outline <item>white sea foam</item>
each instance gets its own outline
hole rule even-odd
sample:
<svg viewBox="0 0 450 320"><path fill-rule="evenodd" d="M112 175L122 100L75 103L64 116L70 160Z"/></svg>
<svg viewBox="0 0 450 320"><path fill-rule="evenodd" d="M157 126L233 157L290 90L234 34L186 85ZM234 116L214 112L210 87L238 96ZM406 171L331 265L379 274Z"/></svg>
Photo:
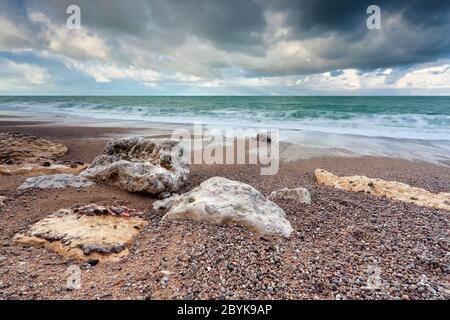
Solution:
<svg viewBox="0 0 450 320"><path fill-rule="evenodd" d="M445 140L450 141L450 115L406 114L367 114L347 113L345 117L338 118L335 114L325 113L321 116L300 118L290 117L288 112L273 112L253 110L241 110L234 108L213 109L196 113L194 108L165 108L134 105L128 106L112 106L87 103L69 104L61 102L53 103L16 103L3 106L14 107L34 112L42 112L63 114L88 117L99 119L108 119L146 121L172 123L187 123L202 122L206 124L220 126L224 125L228 126L270 128L311 132L358 135L362 136L428 140Z"/></svg>
<svg viewBox="0 0 450 320"><path fill-rule="evenodd" d="M382 112L378 113L356 112L350 108L344 112L318 108L319 112L308 112L310 109L297 111L278 107L273 110L267 107L259 108L255 106L244 108L227 104L213 108L179 105L141 105L137 103L126 105L81 101L71 98L69 102L62 99L55 101L16 101L0 103L0 110L6 109L84 117L106 121L115 120L135 122L136 127L142 126L142 122L183 124L201 122L215 128L243 127L270 128L280 129L281 140L315 147L334 148L343 148L358 154L391 156L412 159L420 159L435 162L450 160L450 114L398 113Z"/></svg>

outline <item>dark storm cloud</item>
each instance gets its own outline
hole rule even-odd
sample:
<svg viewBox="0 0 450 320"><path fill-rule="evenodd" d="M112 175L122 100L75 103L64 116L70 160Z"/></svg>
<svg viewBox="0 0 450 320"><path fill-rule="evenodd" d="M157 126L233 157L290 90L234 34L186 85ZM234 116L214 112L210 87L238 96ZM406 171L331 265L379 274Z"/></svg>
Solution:
<svg viewBox="0 0 450 320"><path fill-rule="evenodd" d="M311 73L351 68L365 70L414 64L450 57L450 0L371 0L335 1L313 0L177 0L138 0L128 1L98 0L94 1L66 0L17 1L15 7L44 12L53 21L63 23L66 17L65 10L69 4L78 4L82 9L82 23L106 39L132 39L129 44L157 54L168 54L189 39L193 37L200 39L209 45L228 54L237 53L263 59L269 56L268 51L279 41L305 41L305 47L310 56L310 63L295 63L295 57L280 57L281 61L269 61L258 64L234 58L196 61L194 56L191 62L201 64L206 68L217 69L231 67L241 68L246 76L267 76ZM268 19L269 15L279 13L284 17L285 34L275 40L267 37ZM370 30L366 29L367 7L373 3L381 7L383 30ZM10 11L14 14L27 11L18 9Z"/></svg>
<svg viewBox="0 0 450 320"><path fill-rule="evenodd" d="M261 44L265 24L264 15L264 9L258 1L229 0L225 1L203 0L140 0L124 1L102 0L91 1L73 0L40 0L30 2L30 7L37 10L44 8L50 14L53 19L63 22L66 17L65 12L66 7L71 4L77 4L82 8L83 16L83 24L92 27L142 37L143 41L164 35L164 39L159 40L174 43L182 41L189 36L196 36L210 41L219 47L230 50L241 47L250 47Z"/></svg>
<svg viewBox="0 0 450 320"><path fill-rule="evenodd" d="M325 1L321 0L317 1L312 0L296 1L286 1L288 0L272 1L267 0L267 7L273 10L285 13L287 16L287 23L290 27L290 36L293 38L307 38L319 36L332 32L361 33L362 29L361 26L365 26L366 13L367 4L363 1Z"/></svg>
<svg viewBox="0 0 450 320"><path fill-rule="evenodd" d="M319 36L324 33L333 32L352 34L358 34L367 31L360 27L365 27L367 18L366 11L367 7L374 4L379 6L383 15L385 14L389 15L400 12L407 22L416 25L420 25L425 28L442 25L448 23L450 18L450 1L446 0L438 0L434 1L426 0L348 0L338 1L316 0L307 0L295 1L283 0L273 1L267 0L267 7L287 13L289 25L293 28L294 34L298 37L304 37Z"/></svg>
<svg viewBox="0 0 450 320"><path fill-rule="evenodd" d="M223 48L234 47L250 47L256 45L261 44L265 24L263 7L257 1L243 1L235 0L223 1L195 0L175 1L160 0L148 2L152 12L151 17L155 24L164 29L169 30L174 27L186 31L196 36L207 39L219 47Z"/></svg>
<svg viewBox="0 0 450 320"><path fill-rule="evenodd" d="M86 26L91 27L95 30L99 29L121 34L125 33L134 34L140 34L145 30L147 25L150 20L150 9L146 1L136 0L127 1L107 0L83 1L85 0L34 0L28 2L28 9L43 12L50 17L52 21L56 21L60 23L64 23L66 19L66 8L70 5L79 5L82 11L82 24Z"/></svg>
<svg viewBox="0 0 450 320"><path fill-rule="evenodd" d="M450 1L446 0L429 1L425 0L397 1L392 0L364 1L366 0L342 1L308 0L297 1L280 0L266 2L266 8L286 14L286 22L289 27L288 38L292 40L309 40L332 36L338 38L338 42L330 42L321 50L315 51L317 55L329 61L330 65L324 67L347 68L352 67L367 70L383 67L392 67L429 61L434 59L450 57L450 38L448 34L450 27ZM370 4L377 4L381 9L382 30L367 30L366 25L367 15L366 10ZM402 20L397 24L387 24L388 19L398 16Z"/></svg>

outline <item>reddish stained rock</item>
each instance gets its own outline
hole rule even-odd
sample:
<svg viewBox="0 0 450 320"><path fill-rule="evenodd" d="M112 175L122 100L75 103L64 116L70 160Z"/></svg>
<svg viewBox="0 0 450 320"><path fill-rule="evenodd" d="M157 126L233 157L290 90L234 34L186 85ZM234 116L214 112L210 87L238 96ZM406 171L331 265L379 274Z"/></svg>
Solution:
<svg viewBox="0 0 450 320"><path fill-rule="evenodd" d="M128 246L132 243L134 238L147 223L139 217L130 217L130 214L136 212L125 207L99 206L95 204L90 204L85 206L76 206L71 209L61 209L30 226L25 232L16 234L13 238L15 242L31 246L42 246L67 258L87 261L94 260L101 262L109 261L116 262L129 253Z"/></svg>

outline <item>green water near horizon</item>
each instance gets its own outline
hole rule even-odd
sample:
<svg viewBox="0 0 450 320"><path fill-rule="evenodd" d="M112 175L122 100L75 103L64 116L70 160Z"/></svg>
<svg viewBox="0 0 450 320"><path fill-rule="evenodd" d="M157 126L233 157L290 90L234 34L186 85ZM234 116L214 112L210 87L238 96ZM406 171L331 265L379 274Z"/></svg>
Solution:
<svg viewBox="0 0 450 320"><path fill-rule="evenodd" d="M192 123L200 121L207 124L264 127L343 134L351 134L367 136L381 136L397 138L450 140L450 97L443 96L300 96L0 96L0 110L2 108L73 115L107 119L136 120L176 123Z"/></svg>

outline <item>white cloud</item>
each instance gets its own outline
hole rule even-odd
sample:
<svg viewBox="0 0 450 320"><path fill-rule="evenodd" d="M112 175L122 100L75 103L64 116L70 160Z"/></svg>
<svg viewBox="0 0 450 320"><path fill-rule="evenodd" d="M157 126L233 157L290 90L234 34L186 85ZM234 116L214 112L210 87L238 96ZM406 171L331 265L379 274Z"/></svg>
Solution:
<svg viewBox="0 0 450 320"><path fill-rule="evenodd" d="M64 25L57 25L51 22L46 15L40 12L31 12L27 15L31 21L41 28L38 34L39 38L43 41L47 49L54 52L59 53L71 58L78 59L107 59L109 56L109 50L103 39L91 32L85 28L83 28L76 30L70 30Z"/></svg>
<svg viewBox="0 0 450 320"><path fill-rule="evenodd" d="M15 24L11 21L4 15L0 14L0 50L9 50L12 48L16 49L17 48L23 48L29 46L31 41L29 40L31 36L27 30Z"/></svg>
<svg viewBox="0 0 450 320"><path fill-rule="evenodd" d="M396 88L410 88L427 89L431 88L440 89L449 89L450 94L450 64L445 64L440 66L428 67L417 69L407 73L398 80L396 84Z"/></svg>
<svg viewBox="0 0 450 320"><path fill-rule="evenodd" d="M320 73L308 75L286 76L262 77L256 77L250 78L238 77L222 79L197 79L190 84L199 87L217 88L238 87L240 86L252 88L284 87L301 92L314 91L321 91L325 92L330 91L345 91L389 89L393 90L400 89L418 89L423 91L437 89L450 89L450 64L444 63L445 64L430 67L420 66L416 69L410 70L397 75L395 69L389 68L383 69L379 69L369 72L361 72L355 69L344 69L337 75L333 75L329 72Z"/></svg>
<svg viewBox="0 0 450 320"><path fill-rule="evenodd" d="M66 64L69 68L78 70L94 78L99 83L107 83L117 79L126 80L132 80L148 84L162 79L162 77L159 73L149 69L138 68L134 66L122 67L116 65L112 63L92 62L80 62L73 60L67 60Z"/></svg>
<svg viewBox="0 0 450 320"><path fill-rule="evenodd" d="M5 59L0 59L0 91L4 91L20 89L27 89L46 85L46 86L50 85L51 78L47 70L40 66L24 63L18 63Z"/></svg>
<svg viewBox="0 0 450 320"><path fill-rule="evenodd" d="M352 42L337 33L329 33L306 39L294 39L286 20L286 13L266 11L265 15L266 25L263 31L261 52L228 50L218 47L203 37L191 34L178 43L166 43L160 34L153 34L146 39L141 36L122 35L118 37L101 29L94 31L83 24L81 30L68 30L64 24L52 21L44 13L30 10L25 18L30 25L10 20L0 13L0 49L14 54L18 50L28 50L43 59L58 60L71 69L89 76L99 83L106 83L118 80L129 80L151 88L168 84L188 87L213 88L259 88L263 90L284 87L294 92L341 90L355 93L359 90L395 89L450 89L450 63L432 66L420 66L401 72L395 67L378 69L363 73L352 65L361 65L361 59L380 59L384 54L401 58L409 56L405 50L420 37L425 39L429 34L405 22L400 14L383 17L383 26L386 31L367 34L358 41ZM46 69L35 65L17 63L2 59L0 89L41 85L51 79ZM340 73L322 72L340 68ZM389 52L381 52L386 47L393 49Z"/></svg>

